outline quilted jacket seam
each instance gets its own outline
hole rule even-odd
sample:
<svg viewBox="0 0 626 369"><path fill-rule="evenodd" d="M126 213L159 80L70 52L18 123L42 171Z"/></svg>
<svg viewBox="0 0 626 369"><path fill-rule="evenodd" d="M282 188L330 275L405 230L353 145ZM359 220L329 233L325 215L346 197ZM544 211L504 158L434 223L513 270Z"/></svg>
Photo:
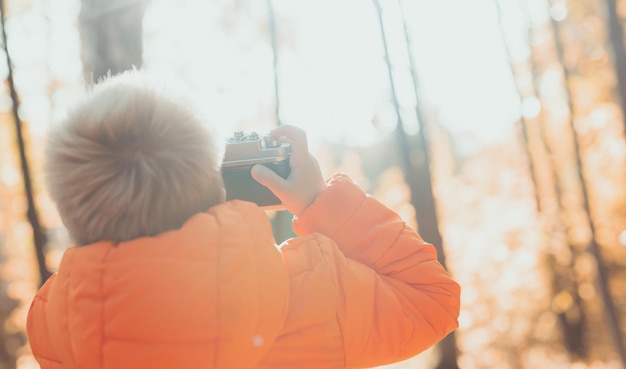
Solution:
<svg viewBox="0 0 626 369"><path fill-rule="evenodd" d="M334 289L333 294L334 294L335 302L338 303L340 293L338 288L340 288L338 278L335 267L324 252L322 245L322 241L320 238L321 234L317 233L312 233L311 235L315 242L316 247L321 251L320 253L322 256L322 261L328 269L330 271L334 271L333 276ZM343 357L343 367L346 368L347 352L345 343L345 339L343 328L340 322L339 315L339 310L335 308L335 315L334 319L340 334L342 347Z"/></svg>
<svg viewBox="0 0 626 369"><path fill-rule="evenodd" d="M103 257L101 261L100 275L99 282L100 291L99 295L100 299L100 324L101 334L102 340L100 344L100 369L104 368L104 348L105 342L107 338L105 332L104 322L105 322L105 305L104 301L106 300L104 296L104 267L103 263L108 257L113 248L108 248Z"/></svg>
<svg viewBox="0 0 626 369"><path fill-rule="evenodd" d="M73 346L72 342L74 338L70 330L70 320L73 315L70 310L72 304L66 303L66 307L67 325L65 328L68 333L68 337L69 345L68 349L71 359L75 364L76 360L73 351ZM68 283L72 280L71 276L72 276L75 266L75 262L74 264L73 261L75 257L75 253L71 252L71 260L70 267L68 273L67 279ZM67 303L70 299L70 288L65 288L65 297Z"/></svg>

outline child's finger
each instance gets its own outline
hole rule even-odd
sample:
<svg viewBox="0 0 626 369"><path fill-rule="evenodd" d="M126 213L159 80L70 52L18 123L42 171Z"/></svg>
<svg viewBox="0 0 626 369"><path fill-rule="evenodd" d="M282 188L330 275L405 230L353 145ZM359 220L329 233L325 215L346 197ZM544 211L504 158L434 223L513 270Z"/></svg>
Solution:
<svg viewBox="0 0 626 369"><path fill-rule="evenodd" d="M262 165L256 164L251 170L251 174L254 179L259 183L263 185L273 192L277 197L281 198L282 194L286 192L288 185L287 181L274 172L270 169Z"/></svg>
<svg viewBox="0 0 626 369"><path fill-rule="evenodd" d="M308 145L306 133L303 129L294 126L288 125L283 125L273 129L270 133L272 136L279 137L283 136L287 138L290 142L291 146L291 155L295 156L296 160L300 160L302 158L308 157Z"/></svg>

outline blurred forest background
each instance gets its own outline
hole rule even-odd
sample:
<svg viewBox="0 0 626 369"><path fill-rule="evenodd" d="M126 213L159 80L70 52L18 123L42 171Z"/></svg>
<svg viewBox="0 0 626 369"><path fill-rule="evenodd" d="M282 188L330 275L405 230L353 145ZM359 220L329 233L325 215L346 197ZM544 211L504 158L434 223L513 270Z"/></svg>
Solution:
<svg viewBox="0 0 626 369"><path fill-rule="evenodd" d="M24 330L28 306L42 279L54 272L69 240L44 189L41 168L46 127L60 116L88 84L104 75L142 66L183 80L205 104L207 113L226 135L236 129L264 131L281 122L305 127L325 175L339 170L349 173L368 191L396 210L438 248L441 260L463 287L460 328L437 346L412 359L387 368L480 369L555 368L626 369L626 123L626 59L623 36L626 19L626 0L320 0L316 1L290 0L0 0L3 31L0 72L4 82L0 97L0 321L0 369L39 368L30 353ZM271 213L278 241L288 236L289 213Z"/></svg>

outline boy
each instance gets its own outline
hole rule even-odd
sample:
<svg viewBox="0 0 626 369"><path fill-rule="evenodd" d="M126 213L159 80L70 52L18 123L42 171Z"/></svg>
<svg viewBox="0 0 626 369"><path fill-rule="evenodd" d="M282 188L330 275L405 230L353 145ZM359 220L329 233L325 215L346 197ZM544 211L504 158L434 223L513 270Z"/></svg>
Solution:
<svg viewBox="0 0 626 369"><path fill-rule="evenodd" d="M267 216L256 204L240 201L226 201L220 173L221 145L187 104L152 84L142 72L131 72L103 81L61 124L51 130L47 150L46 172L49 191L76 246L67 250L55 275L48 280L34 299L28 317L28 333L32 350L42 368L154 368L367 368L406 359L430 347L458 326L459 287L437 262L434 248L426 243L391 210L367 195L345 175L336 175L325 183L316 160L309 154L305 132L293 126L280 126L270 133L291 142L290 176L285 180L261 165L252 169L253 178L273 191L294 216L293 229L299 236L276 248Z"/></svg>

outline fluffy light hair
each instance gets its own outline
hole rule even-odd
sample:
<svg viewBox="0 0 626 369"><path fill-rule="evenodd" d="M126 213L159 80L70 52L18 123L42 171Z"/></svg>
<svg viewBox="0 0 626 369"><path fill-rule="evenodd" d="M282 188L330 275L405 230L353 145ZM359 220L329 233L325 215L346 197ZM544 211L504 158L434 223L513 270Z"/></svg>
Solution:
<svg viewBox="0 0 626 369"><path fill-rule="evenodd" d="M224 193L220 169L223 145L206 126L200 116L183 94L175 94L181 91L171 85L158 83L146 72L133 71L105 79L99 83L67 114L66 118L51 127L48 136L44 169L48 190L73 241L80 246L104 240L120 242L146 236L151 236L180 227L189 217L223 201Z"/></svg>

